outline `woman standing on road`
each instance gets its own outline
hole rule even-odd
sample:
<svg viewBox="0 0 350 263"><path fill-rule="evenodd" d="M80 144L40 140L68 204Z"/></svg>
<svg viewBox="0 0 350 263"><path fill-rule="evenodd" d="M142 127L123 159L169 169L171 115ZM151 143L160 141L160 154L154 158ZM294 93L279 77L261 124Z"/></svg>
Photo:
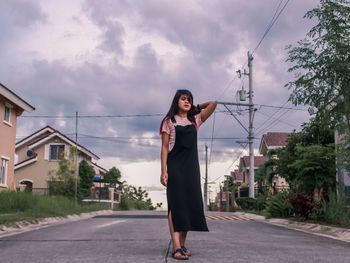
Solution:
<svg viewBox="0 0 350 263"><path fill-rule="evenodd" d="M173 243L173 251L172 256L176 259L188 259L191 253L185 246L186 237L188 231L209 231L206 222L203 209L203 204L200 180L200 171L198 159L197 144L197 134L200 126L215 110L217 103L214 101L204 103L193 106L193 97L190 91L186 90L177 90L169 110L160 127L160 133L162 137L161 158L161 183L167 187L168 217L170 233Z"/></svg>

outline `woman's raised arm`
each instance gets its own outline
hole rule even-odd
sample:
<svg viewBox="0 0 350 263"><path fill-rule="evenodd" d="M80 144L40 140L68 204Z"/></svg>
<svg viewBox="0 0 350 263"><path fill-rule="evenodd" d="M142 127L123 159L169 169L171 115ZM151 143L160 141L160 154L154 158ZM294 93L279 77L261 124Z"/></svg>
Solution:
<svg viewBox="0 0 350 263"><path fill-rule="evenodd" d="M210 102L206 102L199 105L200 110L201 108L201 112L200 114L202 122L205 122L214 111L217 105L217 102L215 101L208 101Z"/></svg>

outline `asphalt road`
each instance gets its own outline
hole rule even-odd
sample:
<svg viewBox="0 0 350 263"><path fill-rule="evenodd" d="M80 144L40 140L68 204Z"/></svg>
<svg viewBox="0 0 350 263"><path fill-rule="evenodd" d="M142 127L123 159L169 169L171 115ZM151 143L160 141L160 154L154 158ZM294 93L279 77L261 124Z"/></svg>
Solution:
<svg viewBox="0 0 350 263"><path fill-rule="evenodd" d="M80 221L66 223L11 236L0 238L0 262L18 263L29 262L61 263L66 262L100 262L104 263L115 262L179 262L170 257L171 251L170 239L166 216L166 212L130 211L132 212L117 212L113 215L97 217ZM308 234L271 225L261 222L242 220L236 220L241 218L230 217L225 220L207 220L210 232L189 232L186 246L192 251L192 255L188 262L308 262L330 262L335 263L350 262L350 244L327 238Z"/></svg>

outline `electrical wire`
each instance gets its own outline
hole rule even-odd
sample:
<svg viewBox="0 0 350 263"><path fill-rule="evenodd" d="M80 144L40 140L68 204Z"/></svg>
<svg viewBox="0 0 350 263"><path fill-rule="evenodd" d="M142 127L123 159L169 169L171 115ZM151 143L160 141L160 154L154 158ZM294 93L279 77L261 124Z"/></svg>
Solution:
<svg viewBox="0 0 350 263"><path fill-rule="evenodd" d="M289 102L287 101L285 102L280 106L282 107L277 107L277 109L272 115L268 116L268 118L264 119L266 120L262 122L264 123L254 132L258 133L261 130L265 128L263 127L269 125L268 122L270 120L280 111L282 110L284 106Z"/></svg>
<svg viewBox="0 0 350 263"><path fill-rule="evenodd" d="M279 116L272 122L266 127L264 129L260 129L260 132L257 132L256 136L260 136L261 135L266 131L272 127L273 125L279 121L280 121L281 118L291 110L286 110L279 115L281 116Z"/></svg>
<svg viewBox="0 0 350 263"><path fill-rule="evenodd" d="M263 35L257 45L254 49L252 53L252 55L256 52L265 38L267 34L268 34L272 27L278 19L281 14L284 10L288 4L290 0L287 0L283 7L282 8L279 12L277 16L276 17L277 12L283 1L284 0L281 0L277 7L272 19L269 24Z"/></svg>

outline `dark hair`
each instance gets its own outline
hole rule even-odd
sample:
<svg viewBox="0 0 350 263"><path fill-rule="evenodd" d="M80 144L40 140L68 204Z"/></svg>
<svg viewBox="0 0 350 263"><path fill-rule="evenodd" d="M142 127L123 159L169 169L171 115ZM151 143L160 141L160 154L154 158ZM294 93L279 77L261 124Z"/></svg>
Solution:
<svg viewBox="0 0 350 263"><path fill-rule="evenodd" d="M178 102L182 94L183 95L187 95L188 98L190 103L191 103L191 107L187 114L187 117L190 122L195 125L196 124L194 115L198 114L199 112L195 106L193 104L193 96L191 92L189 90L185 89L178 89L175 94L171 105L169 110L165 117L163 118L159 131L161 134L161 129L163 124L166 119L170 119L176 115L177 113L178 115Z"/></svg>

